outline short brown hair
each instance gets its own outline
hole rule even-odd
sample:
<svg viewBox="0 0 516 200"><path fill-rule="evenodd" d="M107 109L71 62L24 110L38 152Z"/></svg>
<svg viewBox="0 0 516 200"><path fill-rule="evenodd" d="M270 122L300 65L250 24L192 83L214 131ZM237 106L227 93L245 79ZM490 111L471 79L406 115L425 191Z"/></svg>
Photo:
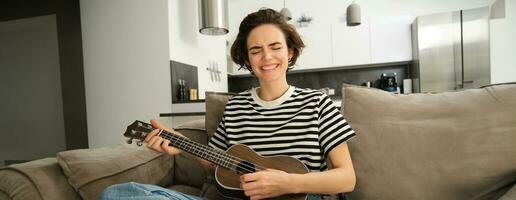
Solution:
<svg viewBox="0 0 516 200"><path fill-rule="evenodd" d="M274 25L280 29L283 33L285 37L288 49L293 49L293 55L291 59L289 59L288 65L288 69L292 69L302 51L305 46L300 36L294 27L286 22L285 17L280 13L272 9L266 8L250 14L246 16L240 24L239 28L239 32L231 48L231 57L235 63L241 66L240 68L244 67L248 70L252 72L252 68L250 64L248 55L247 46L247 39L250 32L255 28L261 25L266 24L270 24Z"/></svg>

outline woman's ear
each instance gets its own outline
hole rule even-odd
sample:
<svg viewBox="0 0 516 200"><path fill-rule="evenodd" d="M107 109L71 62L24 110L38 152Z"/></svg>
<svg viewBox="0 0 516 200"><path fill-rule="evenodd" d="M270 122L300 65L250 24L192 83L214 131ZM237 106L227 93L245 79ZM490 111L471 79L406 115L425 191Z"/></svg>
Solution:
<svg viewBox="0 0 516 200"><path fill-rule="evenodd" d="M294 52L295 51L291 48L289 48L288 51L288 61L290 62L293 56Z"/></svg>

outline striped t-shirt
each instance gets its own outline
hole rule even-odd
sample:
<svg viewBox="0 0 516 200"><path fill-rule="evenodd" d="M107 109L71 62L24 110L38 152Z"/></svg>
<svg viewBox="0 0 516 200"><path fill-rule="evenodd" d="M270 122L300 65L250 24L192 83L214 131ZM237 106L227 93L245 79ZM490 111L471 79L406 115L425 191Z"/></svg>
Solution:
<svg viewBox="0 0 516 200"><path fill-rule="evenodd" d="M290 86L286 93L274 101L264 101L259 98L256 92L256 88L242 92L230 98L226 104L222 120L210 141L209 146L225 151L230 146L236 144L245 144L262 156L285 155L297 158L307 166L310 171L322 171L327 169L326 157L333 148L353 137L355 134L346 121L327 95L318 90L302 89Z"/></svg>

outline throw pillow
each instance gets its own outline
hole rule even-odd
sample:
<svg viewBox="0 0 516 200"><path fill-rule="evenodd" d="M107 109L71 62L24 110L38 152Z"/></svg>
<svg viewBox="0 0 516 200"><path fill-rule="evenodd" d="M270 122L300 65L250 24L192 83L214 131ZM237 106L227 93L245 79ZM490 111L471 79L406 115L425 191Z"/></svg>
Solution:
<svg viewBox="0 0 516 200"><path fill-rule="evenodd" d="M500 85L483 88L433 94L423 94L397 95L374 89L344 85L342 89L343 99L342 112L351 126L356 132L357 136L348 143L357 177L357 184L354 191L350 195L351 199L438 199L442 200L453 199L497 199L513 186L516 179L516 85Z"/></svg>
<svg viewBox="0 0 516 200"><path fill-rule="evenodd" d="M169 184L172 179L172 157L167 155L155 152L144 147L134 147L137 145L120 145L116 146L92 149L83 149L60 152L57 155L57 160L67 178L69 183L80 195L84 199L96 199L102 190L111 185L131 181L165 186Z"/></svg>

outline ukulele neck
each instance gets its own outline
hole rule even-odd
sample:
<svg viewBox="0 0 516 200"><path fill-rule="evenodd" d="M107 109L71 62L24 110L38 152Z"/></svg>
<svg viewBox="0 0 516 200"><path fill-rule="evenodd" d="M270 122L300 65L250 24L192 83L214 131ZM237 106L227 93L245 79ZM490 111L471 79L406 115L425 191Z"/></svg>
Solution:
<svg viewBox="0 0 516 200"><path fill-rule="evenodd" d="M170 141L170 145L175 147L186 152L193 154L193 155L206 160L216 165L229 169L234 169L237 164L235 157L230 155L225 152L216 149L209 146L198 143L183 137L180 137L166 131L162 130L158 135L159 136Z"/></svg>

